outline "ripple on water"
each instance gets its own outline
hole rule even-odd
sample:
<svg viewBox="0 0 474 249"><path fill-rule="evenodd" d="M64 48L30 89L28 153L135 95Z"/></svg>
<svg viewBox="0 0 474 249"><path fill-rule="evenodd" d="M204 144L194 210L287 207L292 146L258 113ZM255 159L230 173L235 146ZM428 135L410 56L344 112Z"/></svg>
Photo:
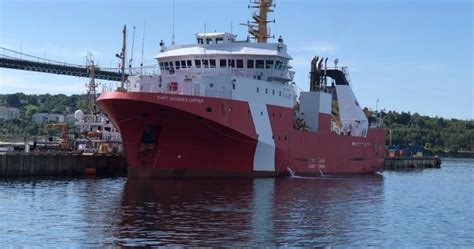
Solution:
<svg viewBox="0 0 474 249"><path fill-rule="evenodd" d="M153 246L166 245L217 246L224 245L247 246L308 246L405 247L431 246L446 247L473 246L473 206L474 160L444 160L443 168L412 172L384 172L382 176L372 176L348 178L233 179L135 180L125 178L105 179L28 179L0 180L0 231L4 231L0 239L0 244L15 246L37 246L46 245L87 247L92 246Z"/></svg>

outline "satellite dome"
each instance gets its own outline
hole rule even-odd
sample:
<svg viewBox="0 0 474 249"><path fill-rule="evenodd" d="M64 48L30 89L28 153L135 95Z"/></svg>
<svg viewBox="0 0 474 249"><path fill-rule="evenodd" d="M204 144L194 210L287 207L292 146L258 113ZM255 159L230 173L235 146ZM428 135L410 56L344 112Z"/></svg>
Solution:
<svg viewBox="0 0 474 249"><path fill-rule="evenodd" d="M85 113L81 110L76 110L74 114L74 118L78 121L79 121L83 120L84 114Z"/></svg>

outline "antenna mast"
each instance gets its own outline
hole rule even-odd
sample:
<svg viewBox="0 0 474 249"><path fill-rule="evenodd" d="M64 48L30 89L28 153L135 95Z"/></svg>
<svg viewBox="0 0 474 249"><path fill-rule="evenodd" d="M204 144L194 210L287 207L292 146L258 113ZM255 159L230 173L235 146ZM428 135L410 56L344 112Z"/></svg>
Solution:
<svg viewBox="0 0 474 249"><path fill-rule="evenodd" d="M172 45L175 45L175 3L176 1L174 0L173 3L173 15L172 30Z"/></svg>
<svg viewBox="0 0 474 249"><path fill-rule="evenodd" d="M141 62L140 66L141 70L141 76L143 73L143 68L144 54L144 50L145 38L146 22L144 22L143 36L142 43L141 58Z"/></svg>
<svg viewBox="0 0 474 249"><path fill-rule="evenodd" d="M132 42L131 55L129 61L129 73L132 74L132 66L133 58L134 48L134 44L135 34L136 28L137 27L133 26L133 33Z"/></svg>
<svg viewBox="0 0 474 249"><path fill-rule="evenodd" d="M275 11L271 8L275 7L272 0L252 0L250 3L249 8L255 8L260 10L253 12L252 17L254 21L247 23L248 29L249 34L259 43L266 43L268 38L270 38L269 30L267 24L271 22L275 22L275 20L271 21L268 21L268 13Z"/></svg>

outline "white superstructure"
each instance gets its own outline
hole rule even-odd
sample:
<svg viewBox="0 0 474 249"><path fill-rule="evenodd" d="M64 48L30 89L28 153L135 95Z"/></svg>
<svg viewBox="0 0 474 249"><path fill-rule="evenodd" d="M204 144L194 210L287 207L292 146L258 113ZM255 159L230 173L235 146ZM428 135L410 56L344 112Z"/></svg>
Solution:
<svg viewBox="0 0 474 249"><path fill-rule="evenodd" d="M302 93L302 97L298 99L293 79L294 73L289 63L292 58L287 52L287 46L284 42L283 38L279 37L276 43L267 42L266 13L254 14L254 19L259 21L258 25L249 24L249 33L254 36L256 42L248 40L239 41L234 34L225 32L199 33L195 35L195 44L179 45L173 44L168 46L161 40L160 45L160 52L155 58L160 69L161 74L143 75L135 75L128 78L127 90L133 92L149 92L221 98L248 102L259 136L259 141L273 147L273 143L267 109L267 105L273 105L290 108L295 107L299 101L304 110L295 112L295 118L305 119L306 129L310 131L317 131L318 113L331 114L331 96L337 101L339 112L337 127L333 127L338 134L348 134L354 136L366 136L368 127L368 122L358 103L346 78L346 71L334 69L330 71L335 75L327 74L327 58L324 64L324 71L322 65L323 60L319 61L319 65L313 65L314 73L319 74L320 94L315 95L316 88ZM271 2L267 3L259 1L260 11L266 8L270 12ZM327 77L333 77L338 84L331 87L327 86ZM262 144L257 150L264 148Z"/></svg>

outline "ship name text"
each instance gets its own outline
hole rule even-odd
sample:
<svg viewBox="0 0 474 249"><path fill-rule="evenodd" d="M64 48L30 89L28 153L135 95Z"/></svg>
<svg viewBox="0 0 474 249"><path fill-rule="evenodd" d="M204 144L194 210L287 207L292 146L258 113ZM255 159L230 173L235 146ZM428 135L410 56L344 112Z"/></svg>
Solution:
<svg viewBox="0 0 474 249"><path fill-rule="evenodd" d="M204 103L204 99L198 98L183 97L177 96L159 96L158 95L157 100L168 101L182 102L193 103Z"/></svg>

